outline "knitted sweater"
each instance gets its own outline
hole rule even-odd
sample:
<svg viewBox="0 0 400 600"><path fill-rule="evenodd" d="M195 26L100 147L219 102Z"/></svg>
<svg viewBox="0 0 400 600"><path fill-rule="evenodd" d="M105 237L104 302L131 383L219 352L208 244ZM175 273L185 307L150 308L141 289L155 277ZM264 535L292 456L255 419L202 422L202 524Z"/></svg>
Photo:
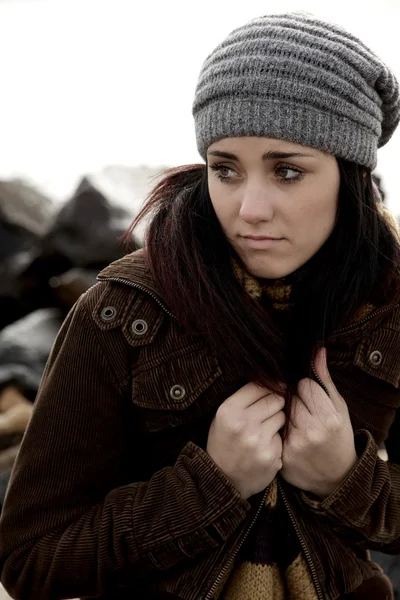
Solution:
<svg viewBox="0 0 400 600"><path fill-rule="evenodd" d="M301 550L299 542L286 510L278 493L277 479L275 478L269 487L267 496L260 513L257 521L245 542L234 564L214 596L214 599L227 600L317 600L317 596L306 560ZM259 502L260 498L258 494L253 500Z"/></svg>

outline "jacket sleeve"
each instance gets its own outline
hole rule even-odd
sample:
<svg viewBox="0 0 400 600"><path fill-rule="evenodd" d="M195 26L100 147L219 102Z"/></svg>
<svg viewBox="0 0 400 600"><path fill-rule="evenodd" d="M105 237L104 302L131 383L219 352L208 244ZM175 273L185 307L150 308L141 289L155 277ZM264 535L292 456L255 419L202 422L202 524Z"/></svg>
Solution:
<svg viewBox="0 0 400 600"><path fill-rule="evenodd" d="M341 537L358 546L365 549L373 549L390 554L400 554L400 465L381 459L378 455L378 448L370 432L366 430L356 432L356 445L358 449L359 459L354 468L334 493L321 502L307 501L319 512L330 520L333 527Z"/></svg>
<svg viewBox="0 0 400 600"><path fill-rule="evenodd" d="M131 434L132 404L113 376L98 338L98 333L82 298L70 313L60 330L45 370L32 417L16 462L0 520L0 553L1 581L12 597L21 600L45 600L98 595L122 587L134 587L138 582L149 581L158 572L210 551L223 543L246 517L249 505L204 450L189 441L174 464L155 473L148 482L140 480L141 464L146 458L141 455L139 443Z"/></svg>
<svg viewBox="0 0 400 600"><path fill-rule="evenodd" d="M398 424L391 427L386 443L391 450L388 462L378 456L378 447L370 430L361 426L355 433L355 438L358 460L354 467L343 482L332 494L322 501L311 498L308 494L302 493L302 498L313 510L329 520L331 526L339 536L351 543L365 549L374 549L390 554L400 553L400 465L395 462L393 448L398 447L399 441L396 437L398 430ZM368 403L377 394L387 393L388 385L358 372L353 372L352 377L353 390L346 379L335 376L334 381L343 397L348 400L353 395L363 414L363 402ZM398 390L390 388L392 402L398 405ZM396 411L395 424L400 419L400 409ZM360 390L367 394L365 398L360 394ZM380 405L376 402L377 411Z"/></svg>

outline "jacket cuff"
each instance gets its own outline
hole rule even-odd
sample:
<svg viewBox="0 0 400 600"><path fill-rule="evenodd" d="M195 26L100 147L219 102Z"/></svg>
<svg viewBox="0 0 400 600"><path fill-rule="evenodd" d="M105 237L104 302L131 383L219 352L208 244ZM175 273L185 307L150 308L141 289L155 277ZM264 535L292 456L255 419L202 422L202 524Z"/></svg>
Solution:
<svg viewBox="0 0 400 600"><path fill-rule="evenodd" d="M251 506L247 500L242 498L241 494L229 479L213 460L207 452L192 442L188 442L183 451L183 453L196 458L200 460L197 476L201 481L201 489L204 496L210 499L214 515L218 516L213 525L219 533L224 541L230 536L245 517Z"/></svg>
<svg viewBox="0 0 400 600"><path fill-rule="evenodd" d="M374 471L378 454L378 448L372 435L368 430L358 430L355 434L355 439L356 451L359 458L353 468L343 481L333 493L323 500L318 500L316 496L303 492L301 493L303 501L317 513L334 516L348 520L353 515L362 513L365 507L365 479Z"/></svg>
<svg viewBox="0 0 400 600"><path fill-rule="evenodd" d="M190 441L182 451L181 456L190 459L190 472L197 488L206 501L202 516L203 523L192 531L168 542L150 552L149 557L158 570L168 570L177 563L177 557L191 559L198 557L221 546L233 533L244 520L251 505L241 497L240 493L206 452Z"/></svg>

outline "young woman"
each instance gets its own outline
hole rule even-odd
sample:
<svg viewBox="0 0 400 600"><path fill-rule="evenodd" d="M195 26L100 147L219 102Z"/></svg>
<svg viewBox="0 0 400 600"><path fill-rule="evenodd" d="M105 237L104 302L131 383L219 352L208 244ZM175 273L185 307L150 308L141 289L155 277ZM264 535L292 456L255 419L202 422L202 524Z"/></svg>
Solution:
<svg viewBox="0 0 400 600"><path fill-rule="evenodd" d="M369 548L393 554L400 552L400 464L378 458L378 448L386 439L388 449L397 447L392 434L398 428L400 399L400 312L399 243L391 223L383 216L371 177L378 148L388 141L400 117L399 85L388 68L356 38L337 27L305 15L289 14L259 18L234 31L206 60L199 79L193 110L199 152L207 163L169 171L153 192L141 217L151 214L145 249L127 256L102 271L98 285L83 295L65 321L47 365L32 419L17 460L2 515L0 552L3 585L18 600L48 600L77 597L111 599L253 600L367 598L382 600L392 597L390 583L369 557Z"/></svg>

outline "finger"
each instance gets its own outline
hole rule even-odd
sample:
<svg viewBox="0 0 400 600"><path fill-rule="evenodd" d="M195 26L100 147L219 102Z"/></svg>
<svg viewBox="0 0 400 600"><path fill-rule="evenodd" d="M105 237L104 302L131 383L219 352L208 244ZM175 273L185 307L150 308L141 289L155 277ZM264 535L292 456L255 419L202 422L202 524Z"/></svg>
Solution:
<svg viewBox="0 0 400 600"><path fill-rule="evenodd" d="M336 407L344 402L335 385L331 378L327 364L327 352L325 347L319 349L315 358L314 363L314 367L317 374L320 379L325 386L331 399L333 403Z"/></svg>
<svg viewBox="0 0 400 600"><path fill-rule="evenodd" d="M283 443L280 433L276 433L272 438L271 443L271 448L275 456L279 457L279 471L282 467Z"/></svg>
<svg viewBox="0 0 400 600"><path fill-rule="evenodd" d="M291 408L289 416L289 423L295 428L299 428L304 426L304 424L309 418L312 414L309 408L299 395L293 395L292 399Z"/></svg>
<svg viewBox="0 0 400 600"><path fill-rule="evenodd" d="M254 382L250 382L241 388L226 400L225 402L231 403L233 407L244 410L259 400L263 397L267 396L270 392L265 388L260 386Z"/></svg>
<svg viewBox="0 0 400 600"><path fill-rule="evenodd" d="M282 397L271 394L260 399L251 405L246 409L246 413L252 418L258 420L258 422L262 422L268 419L275 414L283 409L285 405L285 401Z"/></svg>
<svg viewBox="0 0 400 600"><path fill-rule="evenodd" d="M321 416L332 412L332 410L336 410L335 406L332 400L325 392L319 384L308 378L306 378L299 381L297 389L299 399L311 415L317 414Z"/></svg>
<svg viewBox="0 0 400 600"><path fill-rule="evenodd" d="M267 435L275 434L281 430L284 426L286 421L286 416L284 412L280 411L265 421L263 423L264 430Z"/></svg>

